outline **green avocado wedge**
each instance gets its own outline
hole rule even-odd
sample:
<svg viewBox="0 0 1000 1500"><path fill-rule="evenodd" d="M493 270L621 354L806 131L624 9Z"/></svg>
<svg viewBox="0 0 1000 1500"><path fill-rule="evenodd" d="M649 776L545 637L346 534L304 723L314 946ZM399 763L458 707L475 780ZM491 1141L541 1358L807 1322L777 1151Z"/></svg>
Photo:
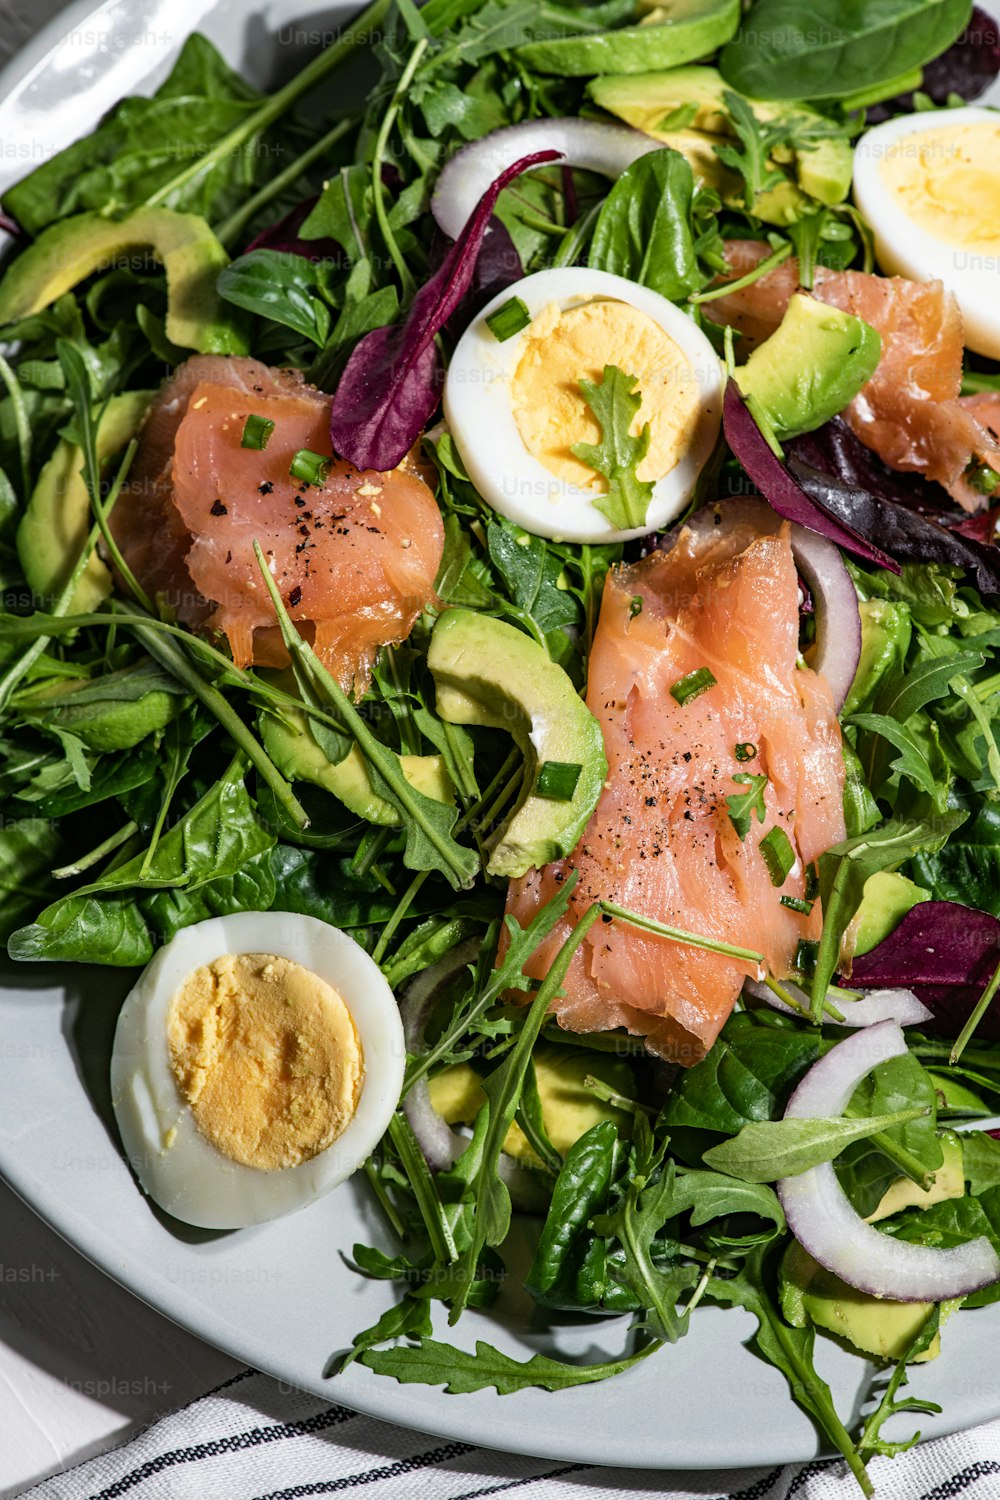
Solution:
<svg viewBox="0 0 1000 1500"><path fill-rule="evenodd" d="M16 534L16 547L25 579L39 599L49 605L65 585L85 544L93 519L91 502L82 473L84 458L81 449L64 438L41 470ZM102 463L125 448L139 430L155 393L132 392L111 397L101 415L96 437L97 457ZM69 613L86 613L96 608L112 591L111 573L99 556L93 552L69 606Z"/></svg>
<svg viewBox="0 0 1000 1500"><path fill-rule="evenodd" d="M93 213L74 215L49 227L13 261L0 280L0 326L41 311L95 272L106 270L130 254L147 248L164 267L167 280L166 336L174 345L204 353L245 354L248 348L245 337L216 290L216 279L229 262L226 252L206 222L198 216L160 208L144 208L119 221Z"/></svg>
<svg viewBox="0 0 1000 1500"><path fill-rule="evenodd" d="M427 662L435 681L437 713L445 722L507 729L525 756L523 785L517 804L494 840L487 869L490 874L514 878L572 853L600 797L608 770L600 726L579 696L569 677L537 642L513 626L489 616L458 608L443 613L434 628ZM568 774L574 784L569 795L553 795L542 772L546 768Z"/></svg>
<svg viewBox="0 0 1000 1500"><path fill-rule="evenodd" d="M779 440L817 429L844 409L873 375L881 356L881 338L877 331L861 319L827 305L806 294L796 293L790 300L784 318L776 331L752 353L746 364L736 369L734 378L745 398L765 415Z"/></svg>
<svg viewBox="0 0 1000 1500"><path fill-rule="evenodd" d="M329 792L358 817L376 825L394 827L401 823L395 808L375 791L362 753L357 744L352 745L347 755L338 763L331 762L310 730L306 714L290 709L281 719L271 714L263 715L261 722L262 737L269 756L284 774L294 780L307 781ZM399 758L405 779L418 791L441 802L454 803L454 790L441 756L433 755L404 755Z"/></svg>
<svg viewBox="0 0 1000 1500"><path fill-rule="evenodd" d="M528 43L514 49L514 56L534 71L565 76L584 77L604 73L634 73L679 66L707 56L735 36L741 15L740 0L665 0L654 7L639 6L647 11L639 24L615 30L599 31Z"/></svg>

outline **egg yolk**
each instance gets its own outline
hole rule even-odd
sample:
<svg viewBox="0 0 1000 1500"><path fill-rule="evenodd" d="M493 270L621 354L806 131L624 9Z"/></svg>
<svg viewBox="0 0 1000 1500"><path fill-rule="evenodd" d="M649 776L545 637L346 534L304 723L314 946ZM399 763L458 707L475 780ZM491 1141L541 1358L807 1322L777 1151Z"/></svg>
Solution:
<svg viewBox="0 0 1000 1500"><path fill-rule="evenodd" d="M291 960L266 954L228 954L190 974L173 999L167 1022L167 1039L172 1070L180 1092L190 1106L198 1129L220 1153L243 1165L266 1170L293 1167L319 1154L334 1142L354 1115L363 1079L363 1053L351 1016L341 996L321 977Z"/></svg>
<svg viewBox="0 0 1000 1500"><path fill-rule="evenodd" d="M702 402L696 372L677 344L651 317L626 303L604 297L564 309L553 303L536 316L523 336L523 349L512 380L512 399L516 426L527 449L557 480L601 494L607 491L607 481L571 451L573 444L601 442L601 426L580 392L581 377L600 384L606 365L614 365L637 379L641 404L629 430L637 437L647 422L650 428L650 447L636 469L639 479L657 481L672 470L694 438Z"/></svg>
<svg viewBox="0 0 1000 1500"><path fill-rule="evenodd" d="M909 219L927 233L948 244L988 252L1000 249L1000 120L996 125L984 122L939 127L905 135L886 147L880 170L883 181Z"/></svg>

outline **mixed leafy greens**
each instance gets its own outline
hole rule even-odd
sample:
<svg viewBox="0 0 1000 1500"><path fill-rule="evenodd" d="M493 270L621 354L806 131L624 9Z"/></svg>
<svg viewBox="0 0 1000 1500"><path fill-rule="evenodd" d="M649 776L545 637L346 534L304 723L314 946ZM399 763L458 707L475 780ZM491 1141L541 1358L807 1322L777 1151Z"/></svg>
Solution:
<svg viewBox="0 0 1000 1500"><path fill-rule="evenodd" d="M472 1070L481 1101L456 1161L432 1173L402 1109L365 1170L394 1248L354 1247L359 1272L396 1283L400 1294L341 1362L452 1391L562 1389L618 1375L687 1333L699 1302L743 1306L758 1320L754 1343L868 1491L867 1458L908 1446L881 1436L910 1363L938 1336L937 1307L888 1359L893 1372L857 1436L848 1433L814 1364L815 1321L789 1318L786 1217L771 1182L829 1160L857 1211L870 1215L899 1179L926 1190L944 1164L944 1122L985 1120L1000 1108L1000 1022L988 1008L952 1055L1000 957L1000 558L991 535L962 532L900 475L888 475L836 420L776 454L732 383L727 398L725 452L705 472L699 499L759 485L779 512L845 547L872 648L845 708L847 840L818 861L824 936L800 961L815 1016L788 1017L746 1000L704 1060L684 1072L653 1065L629 1037L557 1034L547 1010L590 923L630 913L594 906L569 932L542 983L525 980L525 963L568 912L571 881L524 928L503 913L505 885L485 871L492 839L522 789L522 758L503 732L445 722L438 714L426 654L436 611L425 612L407 643L384 651L364 701L353 703L295 630L264 566L292 671L240 670L222 650L161 615L126 568L107 523L136 451L128 438L106 453L100 439L109 401L154 389L190 351L171 342L163 268L134 258L98 269L44 308L0 327L0 575L5 595L0 621L0 924L12 958L142 966L179 929L218 913L268 909L314 915L352 934L400 991L416 978L431 984L431 1005L409 1058L404 1098L456 1067ZM350 30L275 94L260 95L196 34L154 97L123 100L96 129L7 191L3 207L28 238L84 212L114 220L153 207L201 216L231 256L214 287L234 335L260 360L296 366L333 397L333 432L376 469L392 469L435 415L447 353L474 311L527 271L577 263L626 277L681 305L722 346L709 314L728 239L766 238L771 266L796 254L806 286L816 266L871 268L868 229L849 211L814 202L782 226L758 218L762 195L794 186L791 161L861 129L864 105L909 101L929 63L952 91L989 80L974 44L963 0L828 4L829 47L805 39L797 5L757 0L719 55L730 135L716 148L736 195L699 183L683 154L654 149L612 183L535 154L500 178L455 243L446 247L428 212L439 169L463 144L522 121L599 113L586 86L595 37L636 39L632 0L538 5L521 0L376 0ZM528 636L583 689L604 580L623 547L555 543L522 531L480 498L448 432L424 439L446 532L438 601L505 620ZM888 939L854 960L857 984L912 987L935 1015L935 1034L909 1033L910 1053L877 1068L838 1120L782 1121L790 1090L839 1035L820 1022L869 878L887 870L909 879L915 902ZM535 1218L527 1294L550 1312L630 1317L629 1353L592 1364L508 1357L480 1338L473 1354L433 1337L432 1307L489 1309L504 1279L513 1187ZM950 1246L983 1234L1000 1249L1000 1145L979 1131L966 1136L957 1196L893 1212L880 1227L901 1239ZM636 376L612 364L583 390L602 435L579 452L610 484L600 508L624 529L642 524L649 495L636 473L650 434L632 435ZM364 820L319 786L287 777L270 751L270 728L302 723L331 765L357 750L387 820ZM553 1144L543 1099L543 1061L555 1047L587 1059L580 1131L560 1150ZM38 541L27 514L59 464L87 489L81 534ZM727 805L740 839L764 818L765 778L747 764ZM456 792L453 805L423 794L402 774L401 755L440 755ZM749 97L796 101L791 112L765 119ZM113 596L87 585L108 562L122 585ZM515 1127L524 1145L514 1177L503 1163Z"/></svg>

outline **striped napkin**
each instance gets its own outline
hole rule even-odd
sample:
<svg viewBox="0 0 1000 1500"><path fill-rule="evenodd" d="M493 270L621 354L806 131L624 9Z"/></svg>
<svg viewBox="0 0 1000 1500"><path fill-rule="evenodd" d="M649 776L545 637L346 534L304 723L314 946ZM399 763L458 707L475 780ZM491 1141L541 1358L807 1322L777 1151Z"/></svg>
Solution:
<svg viewBox="0 0 1000 1500"><path fill-rule="evenodd" d="M21 1500L288 1500L344 1493L386 1500L467 1500L510 1495L522 1500L672 1500L856 1500L861 1492L843 1464L835 1461L769 1469L669 1473L653 1470L612 1469L504 1454L399 1428L325 1402L249 1369L193 1403L154 1423L131 1441L24 1491ZM924 1445L894 1460L876 1459L870 1469L878 1500L996 1500L1000 1495L1000 1420Z"/></svg>

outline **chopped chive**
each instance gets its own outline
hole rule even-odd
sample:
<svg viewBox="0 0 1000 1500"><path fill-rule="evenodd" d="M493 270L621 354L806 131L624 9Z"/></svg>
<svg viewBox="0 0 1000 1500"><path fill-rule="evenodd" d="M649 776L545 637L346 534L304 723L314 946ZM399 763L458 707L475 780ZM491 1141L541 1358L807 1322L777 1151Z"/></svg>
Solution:
<svg viewBox="0 0 1000 1500"><path fill-rule="evenodd" d="M486 319L486 323L496 339L501 342L506 341L530 325L531 317L525 304L520 298L515 296L507 300Z"/></svg>
<svg viewBox="0 0 1000 1500"><path fill-rule="evenodd" d="M804 915L809 915L813 909L814 901L783 895L780 899L780 904L785 907L797 913Z"/></svg>
<svg viewBox="0 0 1000 1500"><path fill-rule="evenodd" d="M756 746L749 742L741 742L735 745L735 757L740 762L744 762L755 759L758 753Z"/></svg>
<svg viewBox="0 0 1000 1500"><path fill-rule="evenodd" d="M972 488L984 496L991 496L1000 484L1000 474L988 465L973 459L966 468L964 476Z"/></svg>
<svg viewBox="0 0 1000 1500"><path fill-rule="evenodd" d="M565 763L554 761L546 761L540 766L535 785L535 793L544 798L557 801L569 801L573 798L583 767L577 763Z"/></svg>
<svg viewBox="0 0 1000 1500"><path fill-rule="evenodd" d="M812 975L815 971L819 946L818 942L810 940L800 940L797 946L794 962L794 967L801 975L806 976Z"/></svg>
<svg viewBox="0 0 1000 1500"><path fill-rule="evenodd" d="M292 477L312 485L321 486L325 481L333 462L331 458L316 453L308 449L301 449L294 454L288 471Z"/></svg>
<svg viewBox="0 0 1000 1500"><path fill-rule="evenodd" d="M776 826L760 841L759 848L767 866L772 884L777 887L782 885L796 862L796 856L788 837L782 828Z"/></svg>
<svg viewBox="0 0 1000 1500"><path fill-rule="evenodd" d="M262 417L256 414L249 414L246 420L241 439L241 448L261 451L266 448L275 426L274 421Z"/></svg>
<svg viewBox="0 0 1000 1500"><path fill-rule="evenodd" d="M642 613L644 601L642 595L633 595L630 601L629 608L629 618L634 619Z"/></svg>
<svg viewBox="0 0 1000 1500"><path fill-rule="evenodd" d="M656 127L656 131L671 132L686 129L695 121L698 113L698 105L692 101L677 106L669 111L660 121Z"/></svg>
<svg viewBox="0 0 1000 1500"><path fill-rule="evenodd" d="M688 674L677 681L670 689L671 695L680 706L684 706L717 684L717 680L708 667L702 667Z"/></svg>
<svg viewBox="0 0 1000 1500"><path fill-rule="evenodd" d="M806 868L805 891L805 895L807 899L813 900L818 896L820 888L820 883L815 864L811 863Z"/></svg>

